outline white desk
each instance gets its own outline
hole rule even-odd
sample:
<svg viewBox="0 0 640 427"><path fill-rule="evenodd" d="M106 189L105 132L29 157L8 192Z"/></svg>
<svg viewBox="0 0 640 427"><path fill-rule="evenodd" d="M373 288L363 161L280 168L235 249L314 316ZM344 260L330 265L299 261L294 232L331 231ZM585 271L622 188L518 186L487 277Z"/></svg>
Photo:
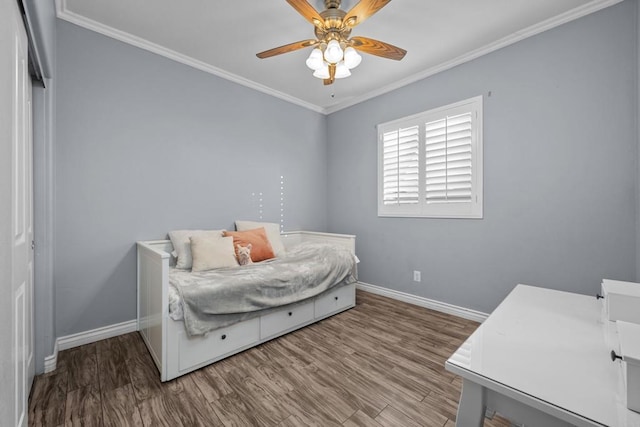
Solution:
<svg viewBox="0 0 640 427"><path fill-rule="evenodd" d="M612 362L610 358L611 344L616 342L615 330L611 330L609 322L602 321L601 303L593 297L522 285L518 285L485 321L446 362L446 369L461 376L463 384L457 418L457 427L470 427L483 426L485 407L492 408L517 423L523 423L527 426L587 426L640 427L640 414L627 409L620 361Z"/></svg>

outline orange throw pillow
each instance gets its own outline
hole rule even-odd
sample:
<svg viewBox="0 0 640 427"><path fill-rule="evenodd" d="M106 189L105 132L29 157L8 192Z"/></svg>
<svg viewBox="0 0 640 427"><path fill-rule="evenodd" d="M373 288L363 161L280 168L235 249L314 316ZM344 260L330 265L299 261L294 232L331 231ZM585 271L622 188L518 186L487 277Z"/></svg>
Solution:
<svg viewBox="0 0 640 427"><path fill-rule="evenodd" d="M266 234L264 227L245 231L224 231L224 236L233 236L233 245L237 255L237 245L243 246L252 245L251 252L251 258L253 262L258 262L273 258L275 257L274 253Z"/></svg>

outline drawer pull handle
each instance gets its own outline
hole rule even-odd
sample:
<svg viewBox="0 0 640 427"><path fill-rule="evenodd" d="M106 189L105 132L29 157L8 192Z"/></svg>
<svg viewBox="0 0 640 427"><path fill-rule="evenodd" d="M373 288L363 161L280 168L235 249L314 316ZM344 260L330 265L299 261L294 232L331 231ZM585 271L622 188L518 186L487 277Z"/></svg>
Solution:
<svg viewBox="0 0 640 427"><path fill-rule="evenodd" d="M602 299L604 299L604 296L599 294L596 294L596 298L597 300Z"/></svg>
<svg viewBox="0 0 640 427"><path fill-rule="evenodd" d="M288 315L291 316L292 316L292 312L288 312Z"/></svg>
<svg viewBox="0 0 640 427"><path fill-rule="evenodd" d="M339 297L337 296L335 296L335 300L338 301Z"/></svg>
<svg viewBox="0 0 640 427"><path fill-rule="evenodd" d="M612 362L613 361L615 361L617 359L622 359L622 357L616 354L614 350L612 350L610 354Z"/></svg>
<svg viewBox="0 0 640 427"><path fill-rule="evenodd" d="M225 335L224 333L221 337L222 340L225 340L227 337L226 333Z"/></svg>

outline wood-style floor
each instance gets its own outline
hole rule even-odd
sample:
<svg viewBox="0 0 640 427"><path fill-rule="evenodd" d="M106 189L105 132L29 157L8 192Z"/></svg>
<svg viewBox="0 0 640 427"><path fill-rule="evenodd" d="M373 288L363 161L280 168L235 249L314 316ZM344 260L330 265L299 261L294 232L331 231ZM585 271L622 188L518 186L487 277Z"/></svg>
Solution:
<svg viewBox="0 0 640 427"><path fill-rule="evenodd" d="M444 362L477 326L474 322L359 291L355 308L167 383L160 383L158 372L140 336L132 333L61 352L54 372L36 377L30 397L29 426L36 426L308 426L454 426L461 379L444 370ZM497 417L484 423L490 426L509 426L506 420Z"/></svg>

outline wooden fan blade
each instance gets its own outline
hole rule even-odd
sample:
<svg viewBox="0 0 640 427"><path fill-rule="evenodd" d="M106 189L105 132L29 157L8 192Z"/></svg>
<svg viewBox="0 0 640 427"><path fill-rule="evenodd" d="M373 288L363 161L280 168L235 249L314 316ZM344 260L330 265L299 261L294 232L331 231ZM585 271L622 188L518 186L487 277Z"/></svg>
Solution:
<svg viewBox="0 0 640 427"><path fill-rule="evenodd" d="M306 19L315 26L324 29L324 20L315 8L309 4L306 0L287 0L288 3Z"/></svg>
<svg viewBox="0 0 640 427"><path fill-rule="evenodd" d="M256 54L257 57L262 59L290 52L315 45L320 42L317 40L304 40L285 45L275 48L261 52Z"/></svg>
<svg viewBox="0 0 640 427"><path fill-rule="evenodd" d="M405 50L384 42L365 37L354 37L349 40L351 46L360 51L385 58L396 60L401 60L407 52Z"/></svg>
<svg viewBox="0 0 640 427"><path fill-rule="evenodd" d="M349 11L347 13L343 19L344 25L352 28L359 24L374 14L383 7L388 4L391 0L361 0Z"/></svg>

